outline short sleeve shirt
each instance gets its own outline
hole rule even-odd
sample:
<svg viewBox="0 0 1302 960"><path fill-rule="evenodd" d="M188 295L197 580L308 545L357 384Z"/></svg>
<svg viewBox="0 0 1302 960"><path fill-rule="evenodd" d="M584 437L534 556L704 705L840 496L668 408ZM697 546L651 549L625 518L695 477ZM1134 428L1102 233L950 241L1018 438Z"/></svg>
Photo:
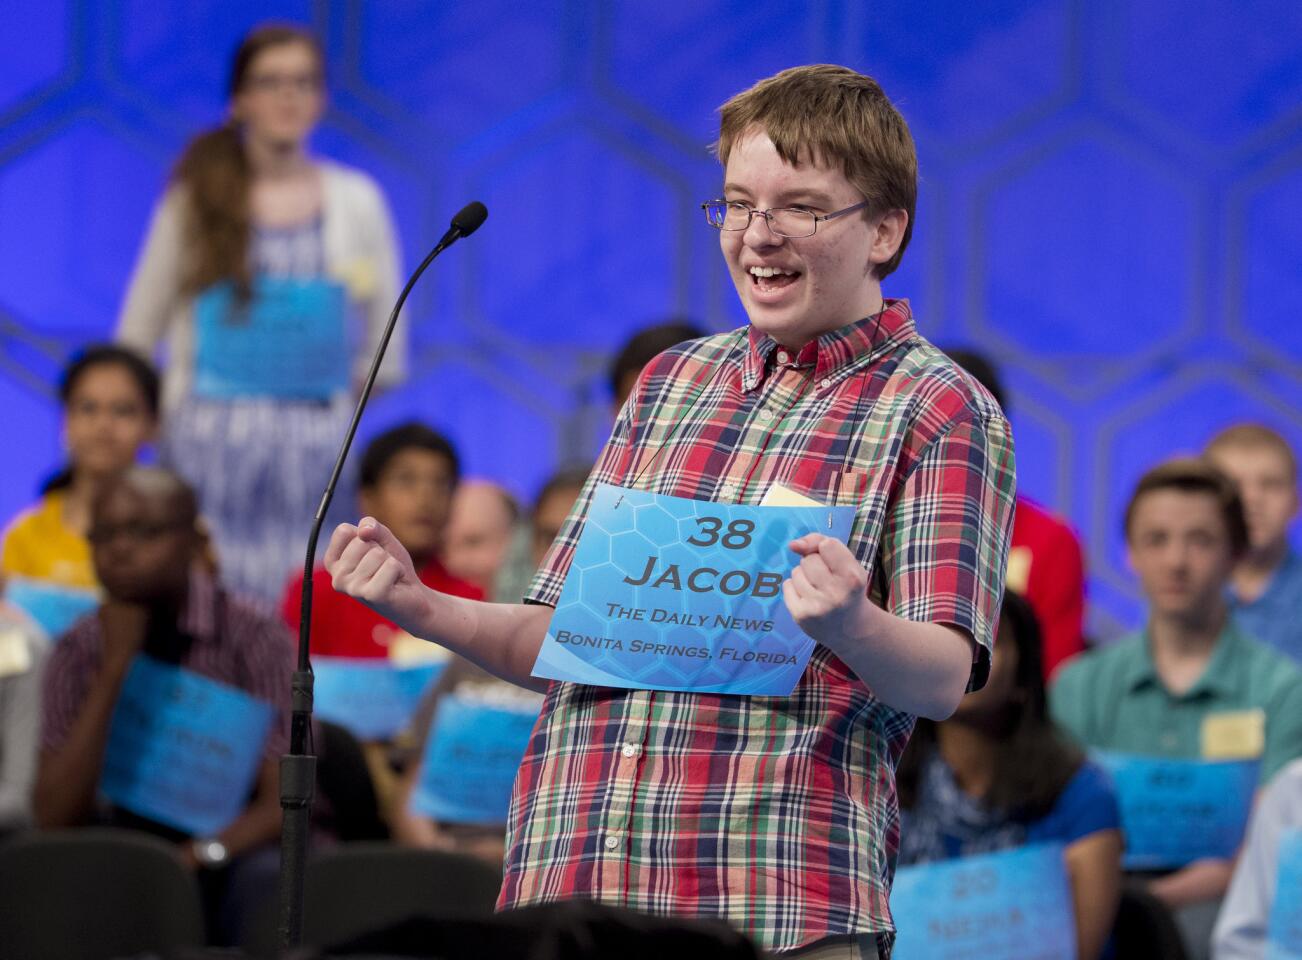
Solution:
<svg viewBox="0 0 1302 960"><path fill-rule="evenodd" d="M877 933L885 946L893 929L887 899L899 842L894 770L915 718L888 706L826 648L818 647L791 697L776 698L626 690L553 682L517 779L510 817L502 908L579 896L659 914L724 917L769 949L789 949L834 934ZM1015 486L1009 426L994 401L917 333L906 301L892 301L881 314L820 337L796 353L749 328L689 342L663 353L644 370L579 500L539 571L526 600L555 606L598 482L701 500L755 504L776 483L823 503L854 506L857 513L848 544L868 572L871 598L901 618L955 625L977 641L972 686L984 684L1005 569Z"/></svg>
<svg viewBox="0 0 1302 960"><path fill-rule="evenodd" d="M1173 695L1162 683L1153 664L1146 632L1135 634L1110 647L1084 654L1062 667L1051 690L1050 703L1054 719L1088 748L1161 757L1196 759L1206 756L1208 720L1265 724L1260 776L1262 784L1291 759L1302 754L1302 673L1285 657L1248 637L1231 622L1219 637L1203 675L1184 694Z"/></svg>
<svg viewBox="0 0 1302 960"><path fill-rule="evenodd" d="M1232 615L1247 635L1287 655L1297 664L1302 665L1302 555L1290 550L1261 595L1250 603L1232 599Z"/></svg>

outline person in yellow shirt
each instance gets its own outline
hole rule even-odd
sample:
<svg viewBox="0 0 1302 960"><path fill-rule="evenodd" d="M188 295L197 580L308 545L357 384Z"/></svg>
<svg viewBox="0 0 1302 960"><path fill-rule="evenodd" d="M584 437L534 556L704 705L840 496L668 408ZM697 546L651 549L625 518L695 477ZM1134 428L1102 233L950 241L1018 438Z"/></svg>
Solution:
<svg viewBox="0 0 1302 960"><path fill-rule="evenodd" d="M103 486L135 463L140 448L154 437L158 426L159 378L153 367L133 351L116 345L90 346L75 357L65 371L59 389L64 412L63 436L68 455L68 465L46 484L37 503L20 513L4 532L0 560L0 571L14 592L19 581L90 592L98 588L87 537L91 505ZM17 596L9 598L22 605Z"/></svg>

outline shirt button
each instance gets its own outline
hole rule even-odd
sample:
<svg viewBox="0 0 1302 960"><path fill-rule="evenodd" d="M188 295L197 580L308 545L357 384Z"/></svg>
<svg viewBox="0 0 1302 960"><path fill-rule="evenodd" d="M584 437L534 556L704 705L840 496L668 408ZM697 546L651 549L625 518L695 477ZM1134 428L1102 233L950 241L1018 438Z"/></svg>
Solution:
<svg viewBox="0 0 1302 960"><path fill-rule="evenodd" d="M631 758L636 756L639 752L639 748L637 745L630 743L625 743L622 748L622 755L626 758Z"/></svg>
<svg viewBox="0 0 1302 960"><path fill-rule="evenodd" d="M831 378L823 378L820 382L820 386L825 389L831 386L832 382Z"/></svg>
<svg viewBox="0 0 1302 960"><path fill-rule="evenodd" d="M1168 750L1172 750L1176 748L1178 744L1178 736L1173 732L1168 731L1160 735L1160 742L1163 748Z"/></svg>
<svg viewBox="0 0 1302 960"><path fill-rule="evenodd" d="M789 354L783 350L777 352L777 362L780 364L785 364L789 362L790 358Z"/></svg>
<svg viewBox="0 0 1302 960"><path fill-rule="evenodd" d="M773 414L768 408L762 408L759 412L759 416L760 420L767 423L773 419Z"/></svg>
<svg viewBox="0 0 1302 960"><path fill-rule="evenodd" d="M615 850L619 845L620 841L618 837L614 834L606 836L604 843L605 847L609 850Z"/></svg>

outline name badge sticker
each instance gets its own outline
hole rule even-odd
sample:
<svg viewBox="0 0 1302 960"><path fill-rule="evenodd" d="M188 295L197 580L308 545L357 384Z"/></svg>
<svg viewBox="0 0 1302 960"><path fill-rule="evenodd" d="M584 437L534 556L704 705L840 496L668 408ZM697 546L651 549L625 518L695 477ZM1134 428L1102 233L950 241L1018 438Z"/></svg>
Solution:
<svg viewBox="0 0 1302 960"><path fill-rule="evenodd" d="M216 835L240 815L249 799L273 716L272 706L238 689L185 670L138 655L124 681L111 722L100 788L113 803L137 814L197 836Z"/></svg>
<svg viewBox="0 0 1302 960"><path fill-rule="evenodd" d="M446 667L446 661L412 666L399 666L381 659L317 657L313 659L314 685L314 705L317 716L345 727L362 740L385 740L393 737L407 728L423 696Z"/></svg>
<svg viewBox="0 0 1302 960"><path fill-rule="evenodd" d="M898 933L892 956L895 960L952 960L956 958L997 957L1003 960L1073 960L1076 956L1074 914L1061 844L1026 846L997 853L900 868L893 883L890 902Z"/></svg>
<svg viewBox="0 0 1302 960"><path fill-rule="evenodd" d="M238 306L231 283L220 283L203 292L195 301L195 393L201 397L220 399L253 396L325 400L349 386L349 361L346 294L342 283L315 279L257 277L249 304Z"/></svg>
<svg viewBox="0 0 1302 960"><path fill-rule="evenodd" d="M1264 710L1259 708L1250 710L1224 711L1208 714L1203 720L1201 728L1201 752L1203 758L1209 760L1254 759L1262 756L1265 746L1265 731L1266 719Z"/></svg>
<svg viewBox="0 0 1302 960"><path fill-rule="evenodd" d="M707 502L600 484L597 488L564 587L532 673L537 677L621 688L789 696L813 652L814 642L797 627L782 599L781 583L799 560L787 543L812 531L846 540L853 522L854 507L770 507Z"/></svg>
<svg viewBox="0 0 1302 960"><path fill-rule="evenodd" d="M1104 752L1097 757L1109 772L1116 788L1126 846L1122 864L1128 869L1175 869L1201 858L1233 858L1242 840L1259 778L1257 761L1210 761L1155 758Z"/></svg>
<svg viewBox="0 0 1302 960"><path fill-rule="evenodd" d="M410 802L413 811L443 822L464 824L493 825L506 823L514 781L542 704L541 697L522 697L513 689L500 703L468 693L453 693L441 699L424 751L419 782Z"/></svg>
<svg viewBox="0 0 1302 960"><path fill-rule="evenodd" d="M1266 960L1302 960L1302 829L1295 829L1285 833L1281 841L1278 857L1278 867L1274 898L1268 921Z"/></svg>

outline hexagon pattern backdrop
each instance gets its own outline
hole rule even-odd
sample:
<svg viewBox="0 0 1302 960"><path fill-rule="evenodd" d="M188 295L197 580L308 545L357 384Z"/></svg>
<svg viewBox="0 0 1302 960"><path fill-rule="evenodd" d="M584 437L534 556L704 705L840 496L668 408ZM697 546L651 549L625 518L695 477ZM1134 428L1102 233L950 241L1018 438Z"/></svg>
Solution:
<svg viewBox="0 0 1302 960"><path fill-rule="evenodd" d="M1295 0L1151 2L1060 0L808 0L533 1L306 0L268 3L245 0L6 0L0 37L0 394L6 454L0 486L0 517L16 513L61 458L54 380L72 348L108 335L152 205L185 138L221 118L228 55L246 28L270 15L312 24L325 39L333 104L315 149L375 174L394 205L408 268L415 264L466 200L483 199L491 213L484 230L446 255L421 284L404 316L412 331L412 380L372 405L364 433L418 415L449 431L473 473L500 478L526 500L555 465L593 456L611 418L603 367L619 341L635 328L677 314L720 330L745 321L697 202L718 192L720 171L708 152L717 106L731 94L787 65L840 61L877 76L908 118L919 144L922 180L915 241L887 294L911 297L923 332L938 343L974 345L997 355L1009 385L1022 491L1069 516L1087 543L1093 632L1105 638L1142 617L1118 527L1121 508L1138 473L1166 454L1197 448L1220 425L1261 418L1302 446L1302 18Z"/></svg>

